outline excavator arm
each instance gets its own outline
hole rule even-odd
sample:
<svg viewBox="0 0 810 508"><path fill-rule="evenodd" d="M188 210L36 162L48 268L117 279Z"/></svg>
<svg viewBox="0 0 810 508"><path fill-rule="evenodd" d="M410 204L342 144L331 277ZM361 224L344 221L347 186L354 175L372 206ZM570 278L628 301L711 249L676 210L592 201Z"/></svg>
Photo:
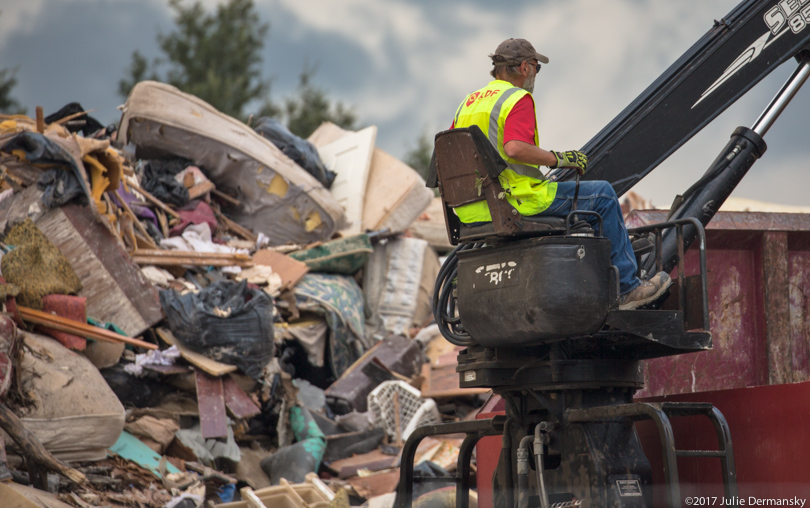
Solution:
<svg viewBox="0 0 810 508"><path fill-rule="evenodd" d="M589 156L589 167L584 179L605 180L611 183L618 195L622 195L778 66L810 49L810 0L745 0L714 26L622 112L581 149ZM558 180L573 179L573 172L557 172Z"/></svg>

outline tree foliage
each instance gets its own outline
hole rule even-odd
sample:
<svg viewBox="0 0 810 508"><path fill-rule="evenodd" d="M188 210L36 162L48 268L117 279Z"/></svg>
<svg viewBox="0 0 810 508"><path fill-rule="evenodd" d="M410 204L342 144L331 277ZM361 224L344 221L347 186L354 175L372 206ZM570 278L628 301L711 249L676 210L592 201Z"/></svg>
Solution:
<svg viewBox="0 0 810 508"><path fill-rule="evenodd" d="M340 102L332 104L325 91L310 83L315 69L305 67L300 76L299 88L279 106L269 98L270 83L261 73L261 53L270 24L262 23L255 9L253 0L227 0L217 6L213 14L206 12L199 0L188 6L181 0L170 0L170 5L175 13L175 31L157 36L162 55L150 62L138 51L134 52L125 78L119 81L119 94L125 99L138 81L149 79L167 82L206 101L224 113L245 120L247 107L258 104L256 117L269 116L282 119L290 130L301 137L307 137L324 121L331 121L344 128L353 129L357 120L353 109ZM161 77L160 70L166 70Z"/></svg>
<svg viewBox="0 0 810 508"><path fill-rule="evenodd" d="M314 74L315 70L311 68L302 70L299 80L299 85L294 96L286 98L282 109L276 113L286 121L288 129L299 137L306 138L323 122L330 121L347 130L352 130L356 128L357 118L353 109L340 102L334 104L329 100L325 91L311 83L311 79Z"/></svg>
<svg viewBox="0 0 810 508"><path fill-rule="evenodd" d="M11 69L0 69L0 113L11 114L24 114L25 110L19 102L11 96L11 92L17 83L15 76L17 68Z"/></svg>
<svg viewBox="0 0 810 508"><path fill-rule="evenodd" d="M425 131L416 141L416 146L407 151L404 157L404 162L410 166L419 173L422 177L426 179L428 174L433 151L433 144L428 134Z"/></svg>
<svg viewBox="0 0 810 508"><path fill-rule="evenodd" d="M217 6L214 13L207 13L199 0L188 6L182 0L170 0L170 5L175 13L175 30L167 34L158 34L158 40L163 56L150 63L136 50L133 54L128 76L119 82L119 93L125 98L137 82L149 78L165 81L211 104L223 113L242 118L245 106L250 102L263 99L269 90L269 82L263 78L260 67L263 42L270 25L261 22L252 0L229 0ZM165 76L161 77L158 70L167 66Z"/></svg>

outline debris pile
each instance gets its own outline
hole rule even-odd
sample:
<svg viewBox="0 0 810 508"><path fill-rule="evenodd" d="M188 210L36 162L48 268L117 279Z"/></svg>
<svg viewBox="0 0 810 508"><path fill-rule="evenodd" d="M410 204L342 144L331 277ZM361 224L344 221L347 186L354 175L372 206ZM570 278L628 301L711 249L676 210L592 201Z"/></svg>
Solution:
<svg viewBox="0 0 810 508"><path fill-rule="evenodd" d="M260 119L253 128L168 85L146 81L133 88L118 126L103 127L75 102L46 118L39 107L36 118L0 114L0 302L0 499L12 499L12 506L240 507L392 506L402 443L418 425L473 417L483 392L459 389L455 365L457 348L444 340L432 323L432 290L447 243L411 233L409 228L443 219L428 209L434 194L414 170L375 146L376 126L353 132L325 123L306 141L294 136L275 120ZM424 440L417 455L424 474L441 476L454 468L461 439Z"/></svg>

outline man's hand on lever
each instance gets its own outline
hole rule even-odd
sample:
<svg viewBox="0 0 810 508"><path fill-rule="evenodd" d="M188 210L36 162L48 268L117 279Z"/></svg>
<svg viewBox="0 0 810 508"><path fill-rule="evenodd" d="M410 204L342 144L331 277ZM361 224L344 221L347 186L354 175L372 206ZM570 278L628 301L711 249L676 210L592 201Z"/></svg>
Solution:
<svg viewBox="0 0 810 508"><path fill-rule="evenodd" d="M559 168L574 168L582 175L585 173L588 161L586 155L579 151L573 150L563 152L551 151L557 159L556 165L551 167L552 169Z"/></svg>

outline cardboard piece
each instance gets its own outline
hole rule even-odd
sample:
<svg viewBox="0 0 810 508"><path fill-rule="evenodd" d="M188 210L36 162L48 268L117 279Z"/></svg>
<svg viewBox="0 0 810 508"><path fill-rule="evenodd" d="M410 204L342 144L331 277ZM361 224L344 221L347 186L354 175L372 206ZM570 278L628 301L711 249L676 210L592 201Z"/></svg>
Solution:
<svg viewBox="0 0 810 508"><path fill-rule="evenodd" d="M256 252L253 256L252 261L254 265L264 265L272 267L273 271L281 276L282 282L281 290L288 289L294 287L309 270L308 266L304 263L282 253L269 249L264 249Z"/></svg>
<svg viewBox="0 0 810 508"><path fill-rule="evenodd" d="M10 482L0 483L0 499L4 508L72 508L72 506L57 499L55 495L44 491Z"/></svg>
<svg viewBox="0 0 810 508"><path fill-rule="evenodd" d="M421 215L434 197L433 191L425 186L425 181L414 169L379 148L375 148L372 156L365 196L363 202L363 229L374 231L387 228L394 232L402 232ZM330 122L325 122L307 139L317 147L323 147L350 134L352 131L347 131ZM440 215L443 230L443 216Z"/></svg>
<svg viewBox="0 0 810 508"><path fill-rule="evenodd" d="M319 156L326 167L337 175L329 191L344 208L348 225L343 231L347 234L357 234L363 232L363 200L357 198L361 196L365 196L371 161L376 139L377 126L371 126L359 131L345 136L325 146L317 147Z"/></svg>
<svg viewBox="0 0 810 508"><path fill-rule="evenodd" d="M427 241L431 247L439 253L445 253L450 252L453 248L448 237L443 209L443 205L440 197L434 197L427 207L408 228L409 232L413 237L423 239Z"/></svg>

